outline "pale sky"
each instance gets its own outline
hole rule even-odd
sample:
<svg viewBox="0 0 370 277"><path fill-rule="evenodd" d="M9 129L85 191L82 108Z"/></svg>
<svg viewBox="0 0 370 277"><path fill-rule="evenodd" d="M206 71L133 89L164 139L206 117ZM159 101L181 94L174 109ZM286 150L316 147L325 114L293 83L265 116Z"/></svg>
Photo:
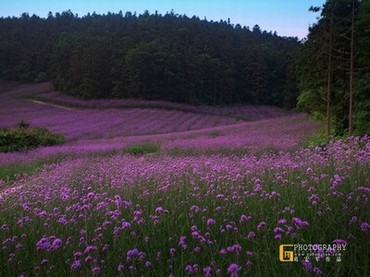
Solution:
<svg viewBox="0 0 370 277"><path fill-rule="evenodd" d="M31 15L35 14L41 17L46 17L49 11L53 13L70 10L75 14L82 16L95 11L97 14L105 14L108 12L117 13L121 11L124 13L128 11L140 14L147 10L151 13L157 12L163 14L172 10L178 14L185 14L189 17L195 15L202 19L205 17L209 20L217 21L230 19L232 24L238 24L252 28L257 23L262 30L271 31L277 31L278 35L283 36L296 36L299 38L303 38L307 35L309 26L316 22L317 15L307 11L310 6L322 6L325 0L217 0L111 0L14 0L0 0L0 17L14 16L19 17L23 12L27 12Z"/></svg>

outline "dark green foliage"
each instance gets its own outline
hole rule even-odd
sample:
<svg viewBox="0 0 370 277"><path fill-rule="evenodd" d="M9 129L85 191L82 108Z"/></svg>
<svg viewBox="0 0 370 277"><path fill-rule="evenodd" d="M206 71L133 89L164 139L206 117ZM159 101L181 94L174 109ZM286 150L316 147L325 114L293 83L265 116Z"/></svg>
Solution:
<svg viewBox="0 0 370 277"><path fill-rule="evenodd" d="M146 154L155 153L159 151L160 149L159 145L154 143L142 143L144 144L139 144L130 146L124 149L124 152L127 153L134 155L142 155Z"/></svg>
<svg viewBox="0 0 370 277"><path fill-rule="evenodd" d="M305 111L313 114L317 117L326 119L327 109L327 98L329 53L331 53L331 92L330 107L331 123L334 130L333 134L341 136L348 133L349 125L349 113L350 75L352 16L352 10L353 4L355 13L354 22L354 53L353 60L354 64L353 77L353 122L354 134L363 134L370 133L370 54L369 50L370 40L370 0L331 0L326 2L321 9L311 8L316 12L321 10L321 16L317 23L311 27L308 37L299 56L298 68L301 93L298 99L298 106ZM330 31L330 24L332 18L332 27Z"/></svg>
<svg viewBox="0 0 370 277"><path fill-rule="evenodd" d="M44 72L40 72L36 79L35 80L36 83L39 83L44 82L49 80L48 75Z"/></svg>
<svg viewBox="0 0 370 277"><path fill-rule="evenodd" d="M0 152L10 152L14 151L25 150L35 148L39 146L50 146L64 143L64 137L59 134L54 134L44 128L29 128L28 124L22 121L16 127L12 128L0 128Z"/></svg>
<svg viewBox="0 0 370 277"><path fill-rule="evenodd" d="M56 89L85 99L115 97L124 98L128 97L148 99L159 99L196 104L206 104L221 105L233 103L268 104L282 106L289 108L295 107L296 98L298 93L294 67L294 59L300 46L297 38L283 38L269 32L262 31L257 24L252 31L247 28L225 22L210 22L194 17L190 18L170 12L165 15L144 13L138 16L132 13L99 15L95 14L85 16L81 18L74 15L70 10L61 14L51 14L45 19L24 14L19 18L0 18L0 79L12 79L38 82L51 79Z"/></svg>

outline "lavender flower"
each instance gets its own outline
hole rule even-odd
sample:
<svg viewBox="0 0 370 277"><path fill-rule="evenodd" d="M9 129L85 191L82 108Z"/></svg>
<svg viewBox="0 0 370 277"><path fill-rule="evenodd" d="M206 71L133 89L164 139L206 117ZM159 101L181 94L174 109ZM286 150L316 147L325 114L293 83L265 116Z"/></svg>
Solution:
<svg viewBox="0 0 370 277"><path fill-rule="evenodd" d="M228 266L227 273L232 277L236 277L240 275L238 274L241 270L241 268L238 264L234 263L233 263Z"/></svg>

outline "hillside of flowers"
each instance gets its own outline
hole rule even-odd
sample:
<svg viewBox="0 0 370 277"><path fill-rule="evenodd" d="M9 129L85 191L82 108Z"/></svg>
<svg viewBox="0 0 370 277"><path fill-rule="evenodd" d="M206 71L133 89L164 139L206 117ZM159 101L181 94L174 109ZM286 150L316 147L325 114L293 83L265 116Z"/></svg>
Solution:
<svg viewBox="0 0 370 277"><path fill-rule="evenodd" d="M301 142L314 133L320 128L320 124L308 118L306 114L290 113L274 107L233 106L227 107L215 107L193 106L168 102L129 100L94 100L84 101L62 95L51 91L49 82L32 85L28 84L8 86L0 85L0 127L11 127L23 121L33 127L39 127L46 128L52 132L62 134L65 138L65 143L59 146L38 148L34 150L26 152L0 153L0 165L31 161L71 154L88 155L92 153L111 152L119 152L133 145L152 143L158 145L160 151L169 154L183 154L187 155L196 153L251 154L261 153L267 149L275 151L285 150L299 146Z"/></svg>

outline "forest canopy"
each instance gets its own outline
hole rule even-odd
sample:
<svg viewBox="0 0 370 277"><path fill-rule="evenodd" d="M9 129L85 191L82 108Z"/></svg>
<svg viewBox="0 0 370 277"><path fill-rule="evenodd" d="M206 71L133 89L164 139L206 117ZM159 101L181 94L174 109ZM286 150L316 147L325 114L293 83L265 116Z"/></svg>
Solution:
<svg viewBox="0 0 370 277"><path fill-rule="evenodd" d="M53 80L54 88L65 93L87 99L112 97L125 98L160 99L195 104L229 104L234 103L267 104L290 108L295 107L298 90L298 85L294 67L294 60L300 48L300 43L297 38L287 37L280 37L275 33L262 31L257 24L251 29L223 21L217 22L202 20L195 16L191 18L171 12L164 15L146 13L139 15L129 13L108 13L107 15L89 14L80 18L69 11L49 15L46 19L25 13L19 18L0 18L0 79L31 81Z"/></svg>

